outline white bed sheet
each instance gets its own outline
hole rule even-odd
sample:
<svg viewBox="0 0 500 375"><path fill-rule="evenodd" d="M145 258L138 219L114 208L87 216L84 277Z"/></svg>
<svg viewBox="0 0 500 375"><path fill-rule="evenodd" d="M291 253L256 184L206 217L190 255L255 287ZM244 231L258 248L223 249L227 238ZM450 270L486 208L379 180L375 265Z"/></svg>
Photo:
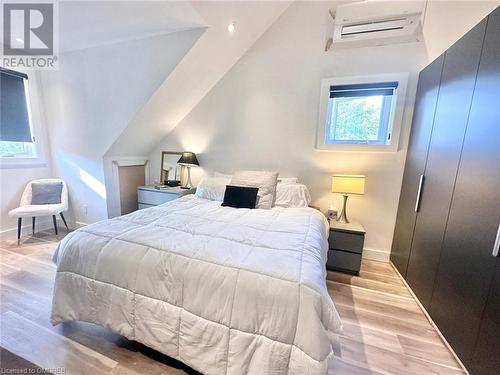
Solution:
<svg viewBox="0 0 500 375"><path fill-rule="evenodd" d="M57 269L51 319L53 324L69 321L85 321L99 324L181 361L204 374L324 374L333 358L341 327L340 319L326 288L327 222L319 211L309 208L274 208L270 210L252 210L221 207L219 203L189 195L171 202L86 226L66 236L53 254Z"/></svg>

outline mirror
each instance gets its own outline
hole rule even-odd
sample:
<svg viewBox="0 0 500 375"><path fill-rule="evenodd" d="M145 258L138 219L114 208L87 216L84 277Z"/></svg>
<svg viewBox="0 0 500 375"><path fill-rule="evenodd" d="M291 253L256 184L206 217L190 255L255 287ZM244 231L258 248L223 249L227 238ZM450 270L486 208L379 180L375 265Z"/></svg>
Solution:
<svg viewBox="0 0 500 375"><path fill-rule="evenodd" d="M167 180L181 180L181 167L177 163L183 153L181 152L162 151L161 159L160 183L164 185Z"/></svg>

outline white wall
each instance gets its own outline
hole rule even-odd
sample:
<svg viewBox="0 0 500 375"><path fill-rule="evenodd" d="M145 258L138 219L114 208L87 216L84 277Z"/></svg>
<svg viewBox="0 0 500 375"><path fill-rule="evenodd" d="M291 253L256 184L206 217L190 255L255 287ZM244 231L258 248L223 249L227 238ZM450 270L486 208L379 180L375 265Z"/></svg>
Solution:
<svg viewBox="0 0 500 375"><path fill-rule="evenodd" d="M401 182L418 69L426 60L425 46L421 43L405 44L380 47L323 52L325 37L325 16L333 3L309 2L295 2L200 103L151 154L151 172L157 174L160 150L190 150L197 153L202 167L194 171L195 180L201 175L215 171L228 172L245 168L278 170L284 176L297 176L310 187L314 202L325 211L332 201L339 207L341 198L330 193L331 175L335 172L359 173L367 176L366 193L363 197L350 197L349 208L351 218L360 221L367 229L366 248L389 252L391 244ZM321 79L326 77L377 74L395 72L411 72L400 151L395 153L322 152L315 149Z"/></svg>
<svg viewBox="0 0 500 375"><path fill-rule="evenodd" d="M137 115L108 151L106 156L125 156L146 154L187 115L212 88L220 80L248 49L274 22L289 4L289 0L282 1L215 1L193 2L193 6L209 26L182 60ZM227 27L229 22L235 22L238 30L232 34L228 33Z"/></svg>
<svg viewBox="0 0 500 375"><path fill-rule="evenodd" d="M427 5L423 31L428 55L428 61L425 65L432 61L448 49L454 43L464 35L484 18L498 6L500 5L500 1L496 0L462 0L454 1L430 0Z"/></svg>
<svg viewBox="0 0 500 375"><path fill-rule="evenodd" d="M121 213L116 163L136 163L143 164L151 149L182 120L228 71L248 49L274 22L291 2L287 1L249 1L197 2L192 5L209 26L154 94L135 116L106 153L104 159L104 171L107 196L108 217L115 217ZM230 34L227 29L228 22L234 22L237 26L237 32Z"/></svg>
<svg viewBox="0 0 500 375"><path fill-rule="evenodd" d="M201 34L203 29L186 31L66 53L60 57L60 70L43 72L42 79L45 108L50 140L54 175L64 178L68 185L70 200L70 220L78 222L91 222L107 218L106 197L103 163L103 156L138 111L170 73Z"/></svg>

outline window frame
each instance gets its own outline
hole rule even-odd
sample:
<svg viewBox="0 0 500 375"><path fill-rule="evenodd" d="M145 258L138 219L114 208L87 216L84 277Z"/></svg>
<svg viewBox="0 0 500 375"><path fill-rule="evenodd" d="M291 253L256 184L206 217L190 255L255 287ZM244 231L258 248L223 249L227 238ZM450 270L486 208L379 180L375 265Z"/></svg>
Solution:
<svg viewBox="0 0 500 375"><path fill-rule="evenodd" d="M364 76L338 77L325 78L321 82L320 101L319 116L317 129L316 148L323 151L350 151L373 152L397 152L403 119L409 73L396 73L392 74L381 74ZM332 115L330 105L330 87L338 85L367 84L381 83L383 82L398 82L398 86L395 90L393 97L388 125L388 132L390 132L390 139L387 144L383 144L370 142L362 143L353 143L349 141L331 143L326 141L326 132Z"/></svg>
<svg viewBox="0 0 500 375"><path fill-rule="evenodd" d="M30 121L30 129L33 140L35 151L33 156L18 154L19 156L0 156L0 169L21 168L28 168L47 167L46 148L46 140L43 126L42 107L40 91L39 74L34 71L25 71L17 69L17 71L27 74L28 78L25 82L25 91L27 95L28 114Z"/></svg>

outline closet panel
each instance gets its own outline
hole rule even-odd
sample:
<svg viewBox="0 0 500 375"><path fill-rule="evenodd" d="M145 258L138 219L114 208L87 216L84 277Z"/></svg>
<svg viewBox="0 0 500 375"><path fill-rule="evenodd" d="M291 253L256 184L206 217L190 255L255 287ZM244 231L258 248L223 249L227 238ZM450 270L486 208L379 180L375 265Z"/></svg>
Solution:
<svg viewBox="0 0 500 375"><path fill-rule="evenodd" d="M425 170L420 205L415 227L407 273L407 281L423 305L428 309L432 293L447 219L452 197L462 146L473 94L486 27L486 18L446 51L434 122Z"/></svg>
<svg viewBox="0 0 500 375"><path fill-rule="evenodd" d="M500 85L500 8L489 16L483 51L458 173L438 270L430 310L431 316L464 363L470 365L475 343L479 333L480 323L489 293L497 258L492 255L500 218L500 97L498 93ZM498 357L500 353L489 350L490 355Z"/></svg>
<svg viewBox="0 0 500 375"><path fill-rule="evenodd" d="M500 367L500 259L497 261L495 274L485 310L483 314L480 331L470 369L471 374L478 375L489 375L497 374Z"/></svg>
<svg viewBox="0 0 500 375"><path fill-rule="evenodd" d="M434 117L444 58L443 54L420 73L410 138L399 202L397 218L391 253L391 260L402 275L406 275L408 260L416 217L415 206L420 177L423 173L425 166L428 148Z"/></svg>

